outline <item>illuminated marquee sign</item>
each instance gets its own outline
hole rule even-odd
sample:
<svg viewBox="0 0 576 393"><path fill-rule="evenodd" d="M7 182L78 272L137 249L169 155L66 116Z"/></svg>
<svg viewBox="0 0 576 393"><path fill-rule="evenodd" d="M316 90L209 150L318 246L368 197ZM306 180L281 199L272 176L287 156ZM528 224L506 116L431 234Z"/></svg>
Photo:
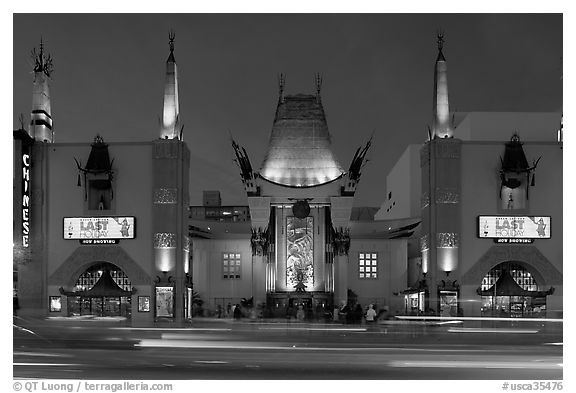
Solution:
<svg viewBox="0 0 576 393"><path fill-rule="evenodd" d="M121 217L80 217L64 218L63 233L64 239L79 240L84 244L116 244L118 239L133 239L135 236L135 217Z"/></svg>
<svg viewBox="0 0 576 393"><path fill-rule="evenodd" d="M30 223L29 207L30 205L30 159L29 148L27 152L23 152L22 157L22 247L27 248L29 247Z"/></svg>
<svg viewBox="0 0 576 393"><path fill-rule="evenodd" d="M478 235L480 238L503 239L509 239L501 242L512 243L526 243L531 242L531 239L547 239L551 237L551 218L548 216L479 216L478 221Z"/></svg>

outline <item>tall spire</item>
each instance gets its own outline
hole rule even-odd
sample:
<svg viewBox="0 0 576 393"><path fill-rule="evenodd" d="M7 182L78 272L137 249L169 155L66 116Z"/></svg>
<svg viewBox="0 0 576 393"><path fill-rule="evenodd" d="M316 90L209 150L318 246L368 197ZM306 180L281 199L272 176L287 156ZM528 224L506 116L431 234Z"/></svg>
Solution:
<svg viewBox="0 0 576 393"><path fill-rule="evenodd" d="M446 60L442 51L444 42L444 34L440 31L437 36L438 50L438 55L436 61L434 75L434 87L433 110L434 117L433 121L432 138L446 138L453 137L453 131L450 125L450 118L448 92L447 73L447 65Z"/></svg>
<svg viewBox="0 0 576 393"><path fill-rule="evenodd" d="M33 71L34 73L32 103L31 119L29 133L31 137L38 141L47 142L53 142L53 138L51 108L48 81L53 71L53 65L51 56L44 53L44 45L41 39L38 53L34 47L31 54L34 65Z"/></svg>
<svg viewBox="0 0 576 393"><path fill-rule="evenodd" d="M316 73L315 75L316 93L316 99L319 104L321 101L321 94L322 80L322 76L320 73Z"/></svg>
<svg viewBox="0 0 576 393"><path fill-rule="evenodd" d="M285 75L282 73L281 72L278 76L279 94L279 103L282 103L284 100L284 95L285 79Z"/></svg>
<svg viewBox="0 0 576 393"><path fill-rule="evenodd" d="M170 53L166 62L166 73L164 93L163 115L160 133L160 139L178 139L180 131L181 125L179 118L178 80L177 77L177 67L174 55L174 45L175 33L170 30L169 37L169 43Z"/></svg>

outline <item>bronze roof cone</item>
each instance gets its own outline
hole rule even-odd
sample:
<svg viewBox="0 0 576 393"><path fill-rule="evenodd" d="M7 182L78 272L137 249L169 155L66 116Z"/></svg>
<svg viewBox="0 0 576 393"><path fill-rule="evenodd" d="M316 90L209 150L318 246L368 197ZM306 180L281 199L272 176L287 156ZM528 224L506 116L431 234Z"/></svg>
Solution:
<svg viewBox="0 0 576 393"><path fill-rule="evenodd" d="M332 181L342 176L345 172L331 150L331 140L323 108L318 91L316 95L299 94L295 95L282 95L279 101L272 129L268 150L260 170L260 176L268 181L285 186L294 187L309 187L321 185Z"/></svg>

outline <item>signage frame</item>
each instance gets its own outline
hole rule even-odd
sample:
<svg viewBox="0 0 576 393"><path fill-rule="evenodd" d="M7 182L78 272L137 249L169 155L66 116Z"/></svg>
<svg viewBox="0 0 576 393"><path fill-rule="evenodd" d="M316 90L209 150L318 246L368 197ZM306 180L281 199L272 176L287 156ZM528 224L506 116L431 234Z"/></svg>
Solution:
<svg viewBox="0 0 576 393"><path fill-rule="evenodd" d="M82 239L83 240L116 240L116 243L101 243L104 244L117 244L120 239L133 240L137 238L137 219L135 216L125 215L104 215L102 216L78 216L62 217L62 236L64 240L78 240L83 244L89 244L91 243L82 243ZM133 233L132 237L123 237L119 238L115 236L112 236L108 238L100 238L92 237L88 238L72 237L65 237L66 226L65 228L66 219L100 219L102 218L112 219L117 218L131 218L133 222Z"/></svg>
<svg viewBox="0 0 576 393"><path fill-rule="evenodd" d="M493 239L496 243L498 239L508 239L508 241L497 243L524 244L528 244L528 242L518 242L510 241L510 239L532 239L532 241L536 239L552 239L552 216L538 215L529 216L521 215L523 216L505 215L501 215L478 215L476 221L476 234L477 238L482 239ZM534 236L517 237L511 236L481 236L481 219L486 218L497 218L495 217L510 218L524 218L528 219L533 218L547 218L549 222L548 223L548 237Z"/></svg>
<svg viewBox="0 0 576 393"><path fill-rule="evenodd" d="M22 233L21 240L23 248L30 248L30 232L31 222L30 218L31 192L31 175L32 151L30 144L26 143L22 143L21 160L21 199L20 203L21 213L21 227Z"/></svg>

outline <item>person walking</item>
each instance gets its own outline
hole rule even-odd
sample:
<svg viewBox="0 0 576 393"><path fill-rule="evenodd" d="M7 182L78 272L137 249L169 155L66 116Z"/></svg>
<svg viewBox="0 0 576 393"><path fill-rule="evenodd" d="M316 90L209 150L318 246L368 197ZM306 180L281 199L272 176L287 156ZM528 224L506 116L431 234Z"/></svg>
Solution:
<svg viewBox="0 0 576 393"><path fill-rule="evenodd" d="M375 323L376 312L373 307L373 304L370 304L368 310L366 311L365 318L368 325L371 325Z"/></svg>
<svg viewBox="0 0 576 393"><path fill-rule="evenodd" d="M242 315L242 310L241 312L240 305L238 304L236 304L233 311L233 315L234 319L241 319Z"/></svg>
<svg viewBox="0 0 576 393"><path fill-rule="evenodd" d="M298 311L297 309L296 317L298 321L303 321L305 318L305 312L302 304L298 305Z"/></svg>

